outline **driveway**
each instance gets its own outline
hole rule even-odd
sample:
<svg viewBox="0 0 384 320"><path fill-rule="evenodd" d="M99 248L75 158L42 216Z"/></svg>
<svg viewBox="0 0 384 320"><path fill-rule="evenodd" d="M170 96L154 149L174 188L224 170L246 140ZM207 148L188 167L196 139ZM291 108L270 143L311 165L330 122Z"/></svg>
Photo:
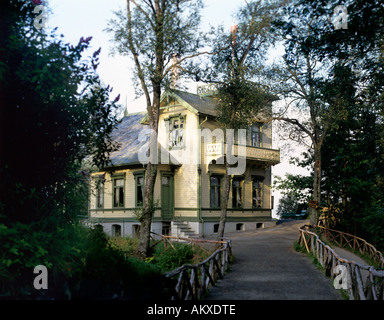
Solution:
<svg viewBox="0 0 384 320"><path fill-rule="evenodd" d="M231 238L233 245L233 252L235 259L230 271L225 275L224 279L219 281L216 286L212 287L205 300L338 300L342 298L333 287L332 281L324 276L312 263L306 255L298 253L293 249L293 242L298 239L299 233L298 228L306 223L302 221L289 221L269 229L260 229L250 232L225 234L225 236Z"/></svg>

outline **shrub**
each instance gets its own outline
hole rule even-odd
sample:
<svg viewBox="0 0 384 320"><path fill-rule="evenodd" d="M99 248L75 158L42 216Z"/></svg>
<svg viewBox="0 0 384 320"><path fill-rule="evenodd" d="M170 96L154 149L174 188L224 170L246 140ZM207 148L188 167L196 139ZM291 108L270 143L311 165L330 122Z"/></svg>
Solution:
<svg viewBox="0 0 384 320"><path fill-rule="evenodd" d="M183 243L173 243L174 248L170 245L166 246L164 244L160 244L155 248L154 258L153 262L159 266L163 272L170 271L179 267L185 264L191 264L194 254L193 250L191 245Z"/></svg>
<svg viewBox="0 0 384 320"><path fill-rule="evenodd" d="M133 258L127 258L124 252L119 248L110 244L108 237L104 232L98 229L94 229L89 232L89 241L87 251L85 255L85 265L74 281L72 287L74 299L165 299L169 298L167 291L168 286L158 267Z"/></svg>

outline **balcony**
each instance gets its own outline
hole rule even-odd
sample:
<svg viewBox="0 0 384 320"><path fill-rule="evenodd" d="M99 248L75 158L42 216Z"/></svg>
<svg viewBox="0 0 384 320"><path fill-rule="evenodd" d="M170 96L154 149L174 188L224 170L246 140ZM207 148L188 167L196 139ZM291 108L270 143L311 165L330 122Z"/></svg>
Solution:
<svg viewBox="0 0 384 320"><path fill-rule="evenodd" d="M274 149L257 147L249 146L245 146L245 156L247 161L255 161L260 162L266 165L275 165L280 163L280 150L276 150ZM206 161L209 162L213 160L217 160L222 157L226 153L228 145L221 143L207 143L205 152L206 156ZM238 157L239 149L239 145L234 144L233 149L233 155Z"/></svg>

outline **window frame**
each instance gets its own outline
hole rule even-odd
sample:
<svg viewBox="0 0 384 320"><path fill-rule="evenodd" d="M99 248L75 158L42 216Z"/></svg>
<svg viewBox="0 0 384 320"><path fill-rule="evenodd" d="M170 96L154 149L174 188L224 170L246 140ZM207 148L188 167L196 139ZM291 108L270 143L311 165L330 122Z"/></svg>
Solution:
<svg viewBox="0 0 384 320"><path fill-rule="evenodd" d="M210 208L215 209L221 208L221 199L222 191L223 175L221 174L210 174L209 177L209 196ZM219 179L219 183L216 185L215 186L215 196L216 194L216 190L220 191L219 192L218 202L218 206L213 205L211 199L212 199L211 195L212 189L211 177L215 177Z"/></svg>
<svg viewBox="0 0 384 320"><path fill-rule="evenodd" d="M231 201L232 207L233 209L242 208L244 208L244 193L243 195L244 189L244 177L233 177L231 181L231 190L232 196L231 194L232 203ZM240 189L240 193L239 193L241 198L241 202L240 206L234 206L234 184L233 186L234 181L239 181L239 187L235 187L236 190Z"/></svg>
<svg viewBox="0 0 384 320"><path fill-rule="evenodd" d="M95 204L95 208L98 209L104 209L104 204L105 196L104 192L105 188L105 179L101 177L97 177L95 181L95 200L96 198ZM101 198L101 205L99 205L99 195Z"/></svg>
<svg viewBox="0 0 384 320"><path fill-rule="evenodd" d="M251 124L250 133L251 131L250 138L250 145L253 147L261 148L263 147L262 138L262 132L263 124L258 122ZM254 130L255 127L258 128L258 131ZM255 135L255 144L253 143L254 141L254 133ZM257 138L258 135L258 140ZM258 142L260 143L257 143Z"/></svg>
<svg viewBox="0 0 384 320"><path fill-rule="evenodd" d="M141 208L143 207L144 197L145 178L145 171L140 171L138 172L134 172L135 186L135 192L134 207L137 208ZM143 200L141 205L138 205L138 187L141 186L142 192L142 198ZM142 185L139 185L138 182L140 178L144 179L141 181L143 181Z"/></svg>
<svg viewBox="0 0 384 320"><path fill-rule="evenodd" d="M257 178L252 178L252 208L263 208L264 203L263 198L264 192L263 188L264 186L263 179ZM254 203L254 194L256 190L256 192L259 190L260 192L260 205L257 204L257 203ZM255 188L255 183L259 183L259 187ZM256 193L256 200L257 198L258 194ZM258 201L257 199L256 201ZM256 206L254 205L256 204Z"/></svg>
<svg viewBox="0 0 384 320"><path fill-rule="evenodd" d="M168 126L168 131L167 144L169 149L174 149L172 150L178 149L182 149L186 147L186 115L180 115L180 114L167 118L169 119L165 119L166 126ZM174 141L172 135L174 134L172 133L178 131L179 133L181 129L183 133L182 136L182 144L180 145L178 144L174 144ZM174 126L174 121L179 121L178 128L173 128ZM183 122L183 128L180 128L181 122L182 120Z"/></svg>
<svg viewBox="0 0 384 320"><path fill-rule="evenodd" d="M121 174L123 175L117 175L112 177L112 201L112 207L115 208L124 208L125 206L125 174ZM116 204L115 199L116 195L116 191L118 188L119 192L119 199L120 201L120 191L122 188L122 203L119 201L117 206L114 204ZM122 180L123 181L123 185L121 186L115 186L115 182L118 180ZM119 204L121 203L122 205Z"/></svg>

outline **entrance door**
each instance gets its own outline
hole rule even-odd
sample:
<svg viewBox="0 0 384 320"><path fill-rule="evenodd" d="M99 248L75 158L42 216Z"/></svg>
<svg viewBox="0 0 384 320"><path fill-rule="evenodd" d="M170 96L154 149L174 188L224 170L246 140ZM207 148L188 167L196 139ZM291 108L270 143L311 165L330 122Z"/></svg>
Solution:
<svg viewBox="0 0 384 320"><path fill-rule="evenodd" d="M174 209L174 183L173 175L171 174L162 174L161 181L161 211L162 219L165 220L171 220L173 219Z"/></svg>

